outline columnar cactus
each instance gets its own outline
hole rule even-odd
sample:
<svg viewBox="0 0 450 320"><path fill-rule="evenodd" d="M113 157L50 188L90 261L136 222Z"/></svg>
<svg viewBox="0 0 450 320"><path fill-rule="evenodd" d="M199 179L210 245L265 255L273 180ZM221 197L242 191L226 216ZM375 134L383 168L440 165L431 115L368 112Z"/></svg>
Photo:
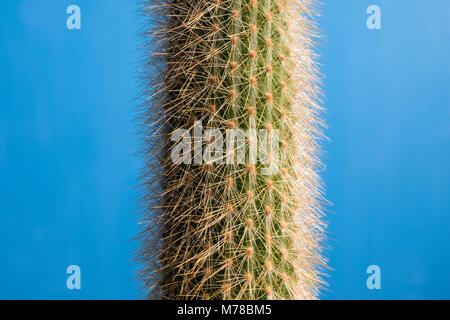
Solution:
<svg viewBox="0 0 450 320"><path fill-rule="evenodd" d="M145 102L142 109L146 137L143 144L146 158L144 192L145 216L140 236L142 245L138 255L143 267L140 274L149 294L166 299L316 299L322 286L321 271L327 262L321 255L324 237L324 224L322 220L322 191L318 171L320 167L318 139L321 135L319 76L313 49L314 39L318 37L314 21L316 0L144 0L143 10L150 28L145 33ZM244 149L238 150L239 144L220 148L221 137L216 134L202 134L212 128L224 137L235 128L247 132ZM255 147L265 143L251 132L265 132L268 142L265 151ZM189 142L189 149L181 153L180 140ZM200 131L200 140L195 133L200 123L205 131ZM207 149L214 151L212 159L205 158ZM253 146L259 151L256 158L251 155ZM182 154L181 161L174 160L174 155ZM246 156L238 162L242 150Z"/></svg>

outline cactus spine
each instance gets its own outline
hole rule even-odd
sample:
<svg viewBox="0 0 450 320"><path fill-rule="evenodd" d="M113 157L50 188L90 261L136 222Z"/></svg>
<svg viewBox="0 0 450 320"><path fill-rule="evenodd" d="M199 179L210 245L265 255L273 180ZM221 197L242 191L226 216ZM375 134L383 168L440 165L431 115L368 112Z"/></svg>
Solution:
<svg viewBox="0 0 450 320"><path fill-rule="evenodd" d="M316 299L322 286L321 272L326 262L321 255L324 237L324 224L322 220L322 189L317 172L320 167L318 139L321 135L318 76L313 47L317 33L314 21L316 0L144 0L143 10L152 29L145 32L146 66L144 80L151 74L159 74L146 83L143 123L146 134L144 152L147 160L144 175L144 204L145 216L140 236L142 244L138 257L142 263L141 277L149 294L166 299ZM192 132L199 120L205 129L216 128L225 136L226 129L263 130L269 135L277 130L279 140L270 140L264 156L266 163L258 157L253 165L247 155L245 164L236 162L237 146L230 147L225 154L233 159L232 163L214 161L195 163L196 151L190 152L191 162L175 163L170 156L178 142L172 139L173 132L181 128ZM272 163L275 151L277 155L276 171L263 175L263 170ZM207 137L192 144L193 149L198 142L204 151L214 140ZM246 141L246 153L255 142L249 134Z"/></svg>

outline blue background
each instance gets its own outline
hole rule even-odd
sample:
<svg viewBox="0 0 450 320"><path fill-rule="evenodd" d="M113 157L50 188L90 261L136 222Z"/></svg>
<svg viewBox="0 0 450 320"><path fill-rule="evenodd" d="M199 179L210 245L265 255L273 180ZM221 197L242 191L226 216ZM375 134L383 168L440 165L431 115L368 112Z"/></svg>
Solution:
<svg viewBox="0 0 450 320"><path fill-rule="evenodd" d="M134 155L137 144L133 119L138 87L134 71L136 66L139 22L135 0L7 0L0 3L0 298L49 299L133 299L142 297L134 275L135 265L132 260L138 217L134 212L139 159ZM320 47L326 102L329 143L325 144L324 161L328 167L322 174L327 186L327 197L333 203L328 212L330 244L330 286L323 299L450 299L450 293L450 89L450 11L447 0L370 0L331 0L322 5L320 24L325 37ZM82 291L66 289L66 267L71 264L80 265L82 272ZM80 5L82 12L82 31L66 29L66 8L72 4ZM382 30L368 30L366 8L377 3L382 9ZM381 290L368 290L366 268L373 264L381 266Z"/></svg>

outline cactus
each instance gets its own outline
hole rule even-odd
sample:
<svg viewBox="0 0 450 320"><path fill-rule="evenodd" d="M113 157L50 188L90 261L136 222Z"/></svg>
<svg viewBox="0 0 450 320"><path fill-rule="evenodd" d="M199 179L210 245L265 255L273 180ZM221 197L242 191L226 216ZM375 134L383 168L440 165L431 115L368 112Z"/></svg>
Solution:
<svg viewBox="0 0 450 320"><path fill-rule="evenodd" d="M142 8L145 17L143 78L145 100L142 106L141 120L144 129L143 152L145 160L142 202L144 214L140 236L141 246L137 255L142 265L140 277L149 296L170 299L316 299L323 285L322 273L327 263L323 257L324 235L322 184L318 175L321 131L319 75L314 48L315 41L319 37L315 23L316 0L144 0ZM247 153L255 143L251 134L246 136L245 163L237 163L237 145L227 149L225 155L231 162L218 160L195 162L198 152L194 145L199 142L202 152L216 140L206 135L199 141L192 143L184 161L176 163L171 156L181 141L172 136L178 128L192 132L199 122L207 129L216 128L225 136L226 129L263 130L271 138L276 130L279 140L270 139L265 153L252 164ZM276 170L267 174L262 171L273 164Z"/></svg>

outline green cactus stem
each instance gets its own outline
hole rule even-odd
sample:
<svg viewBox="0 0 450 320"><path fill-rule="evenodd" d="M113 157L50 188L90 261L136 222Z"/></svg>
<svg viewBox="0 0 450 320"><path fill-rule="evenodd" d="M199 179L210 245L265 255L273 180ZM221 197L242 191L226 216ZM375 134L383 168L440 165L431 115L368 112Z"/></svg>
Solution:
<svg viewBox="0 0 450 320"><path fill-rule="evenodd" d="M146 18L144 69L143 73L145 102L142 107L142 122L145 132L143 144L146 159L143 188L144 217L140 236L141 246L138 256L142 266L140 276L149 295L166 299L317 299L323 284L322 273L327 261L323 258L324 234L322 184L318 175L321 165L319 160L321 131L319 75L314 47L318 34L315 24L316 0L177 0L155 1L145 0L142 7ZM243 162L238 162L238 144L222 148L224 152L220 153L218 136L204 133L215 128L225 138L229 129L239 129L245 132L266 132L268 139L268 147L252 161L251 146L261 145L260 136L246 135ZM190 142L188 153L183 151L183 162L173 161L183 138ZM201 139L196 140L194 131L200 122L203 128ZM215 151L212 159L205 161L204 153L209 147ZM190 134L174 138L174 133L183 128Z"/></svg>

